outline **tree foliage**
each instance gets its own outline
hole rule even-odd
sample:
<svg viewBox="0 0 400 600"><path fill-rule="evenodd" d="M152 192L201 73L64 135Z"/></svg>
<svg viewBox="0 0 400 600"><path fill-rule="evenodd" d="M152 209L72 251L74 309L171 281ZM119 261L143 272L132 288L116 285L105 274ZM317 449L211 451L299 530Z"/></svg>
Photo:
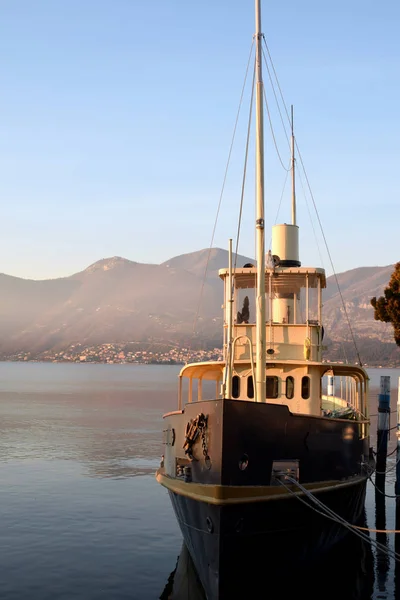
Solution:
<svg viewBox="0 0 400 600"><path fill-rule="evenodd" d="M396 264L388 285L384 291L384 296L379 297L378 299L375 297L371 299L371 304L374 309L374 318L383 322L391 323L393 325L394 333L394 338L397 345L400 346L400 262L396 263Z"/></svg>

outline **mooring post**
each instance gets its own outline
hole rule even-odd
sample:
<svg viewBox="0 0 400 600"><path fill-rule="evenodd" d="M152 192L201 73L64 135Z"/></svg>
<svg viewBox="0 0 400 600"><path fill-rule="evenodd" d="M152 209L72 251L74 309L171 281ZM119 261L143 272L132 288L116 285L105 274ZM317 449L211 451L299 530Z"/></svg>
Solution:
<svg viewBox="0 0 400 600"><path fill-rule="evenodd" d="M395 495L400 497L400 376L398 382L398 388L397 411L397 428L396 432L397 440L396 469ZM396 498L396 503L399 503L399 498Z"/></svg>
<svg viewBox="0 0 400 600"><path fill-rule="evenodd" d="M386 592L386 588L390 569L390 558L387 551L389 548L388 534L386 532L386 495L379 489L376 483L375 496L375 514L376 540L380 545L376 550L376 581L379 592ZM385 484L383 476L383 489Z"/></svg>
<svg viewBox="0 0 400 600"><path fill-rule="evenodd" d="M378 418L377 441L376 484L380 491L384 493L387 450L390 425L390 376L381 376L380 381L380 392L378 398Z"/></svg>
<svg viewBox="0 0 400 600"><path fill-rule="evenodd" d="M390 376L380 376L380 391L378 399L377 452L375 483L375 505L376 541L380 543L384 548L388 548L388 537L386 531L386 507L385 482L387 451L390 423ZM377 566L377 587L380 592L386 592L386 587L388 575L390 567L390 561L386 551L379 549L376 554Z"/></svg>
<svg viewBox="0 0 400 600"><path fill-rule="evenodd" d="M395 527L396 531L400 531L400 376L398 382L397 418L397 429L396 433L397 437L396 471L395 492L396 497L395 502ZM397 597L400 589L400 565L399 561L396 561L395 566L395 597ZM400 553L400 534L396 533L394 543L395 552Z"/></svg>

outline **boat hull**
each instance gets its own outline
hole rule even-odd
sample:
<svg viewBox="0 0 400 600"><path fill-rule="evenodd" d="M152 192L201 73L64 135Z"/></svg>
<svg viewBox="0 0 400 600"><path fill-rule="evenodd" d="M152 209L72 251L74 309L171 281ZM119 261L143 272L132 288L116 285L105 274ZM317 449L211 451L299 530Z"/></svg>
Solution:
<svg viewBox="0 0 400 600"><path fill-rule="evenodd" d="M352 535L347 528L317 513L307 500L307 505L295 495L285 499L246 503L222 505L204 503L174 492L168 492L185 542L191 555L208 600L222 599L221 589L231 597L246 597L250 584L260 586L268 580L271 586L275 580L277 592L282 581L278 574L294 572L321 558L321 555L329 551L348 534ZM326 489L313 495L351 524L362 523L367 480L361 479L344 488Z"/></svg>

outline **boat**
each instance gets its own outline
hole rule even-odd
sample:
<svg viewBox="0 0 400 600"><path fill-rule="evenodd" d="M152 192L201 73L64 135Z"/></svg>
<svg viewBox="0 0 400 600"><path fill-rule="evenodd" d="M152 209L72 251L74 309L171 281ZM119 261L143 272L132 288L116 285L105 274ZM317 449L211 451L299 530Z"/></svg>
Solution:
<svg viewBox="0 0 400 600"><path fill-rule="evenodd" d="M373 454L370 446L368 405L369 381L367 372L361 364L334 363L323 361L324 328L322 319L323 289L327 286L324 268L302 266L299 257L299 227L297 223L295 184L295 148L292 118L292 167L291 223L272 225L272 250L265 252L264 159L261 0L255 0L256 205L255 220L256 262L233 267L232 239L228 244L228 266L218 271L223 284L223 327L224 359L185 364L180 370L178 384L178 407L163 416L163 456L155 479L167 489L185 542L208 600L220 599L234 573L236 590L247 590L254 573L263 573L267 585L285 567L288 579L281 578L283 590L295 583L290 581L291 567L310 563L328 552L360 523L365 506L366 484L373 468Z"/></svg>

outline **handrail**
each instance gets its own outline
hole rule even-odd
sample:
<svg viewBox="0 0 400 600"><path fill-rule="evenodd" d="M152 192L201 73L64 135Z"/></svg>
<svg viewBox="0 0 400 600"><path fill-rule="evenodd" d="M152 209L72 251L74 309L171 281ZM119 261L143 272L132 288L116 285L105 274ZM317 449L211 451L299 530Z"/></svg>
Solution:
<svg viewBox="0 0 400 600"><path fill-rule="evenodd" d="M241 335L235 337L232 342L232 373L234 366L234 352L236 343L239 339L244 338L249 344L250 350L250 354L251 370L253 379L254 399L257 403L257 387L255 384L255 371L253 353L253 343L247 335Z"/></svg>

